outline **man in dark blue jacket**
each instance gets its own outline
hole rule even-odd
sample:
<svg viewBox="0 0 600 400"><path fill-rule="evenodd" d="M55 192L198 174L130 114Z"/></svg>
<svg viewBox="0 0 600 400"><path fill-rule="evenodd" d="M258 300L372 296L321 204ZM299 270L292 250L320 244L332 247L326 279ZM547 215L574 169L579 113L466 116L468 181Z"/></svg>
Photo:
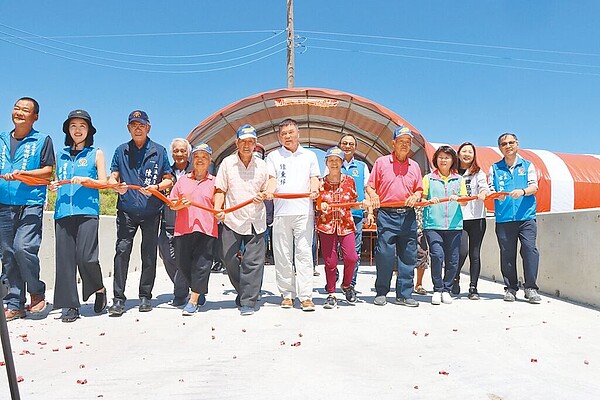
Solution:
<svg viewBox="0 0 600 400"><path fill-rule="evenodd" d="M125 310L125 288L129 263L134 237L139 227L142 232L141 255L142 271L139 287L140 312L152 311L151 298L156 272L158 229L163 204L161 200L151 195L148 189L164 190L172 187L171 170L166 149L148 138L151 127L147 113L138 109L130 113L127 126L132 138L129 142L120 145L115 151L111 165L110 185L120 183L119 187L115 189L119 194L117 205L117 230L116 253L114 259L113 304L109 309L109 316L121 316ZM126 185L138 185L142 187L140 191L128 189Z"/></svg>

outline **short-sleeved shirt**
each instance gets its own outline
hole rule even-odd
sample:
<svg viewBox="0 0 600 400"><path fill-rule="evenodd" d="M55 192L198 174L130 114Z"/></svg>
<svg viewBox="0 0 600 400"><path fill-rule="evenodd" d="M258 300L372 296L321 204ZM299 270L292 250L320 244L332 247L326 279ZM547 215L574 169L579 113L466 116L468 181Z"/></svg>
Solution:
<svg viewBox="0 0 600 400"><path fill-rule="evenodd" d="M182 196L191 201L200 205L210 208L214 208L215 177L209 174L204 178L200 180L195 179L192 172L181 177L172 189L169 198L174 201L178 200ZM217 221L212 213L193 206L191 206L177 211L175 222L174 236L179 236L195 232L199 232L214 237L218 237Z"/></svg>
<svg viewBox="0 0 600 400"><path fill-rule="evenodd" d="M409 158L403 162L398 161L394 155L390 154L378 158L374 165L369 178L368 185L374 189L379 196L380 203L389 203L405 201L412 193L422 190L422 181L421 172L418 163Z"/></svg>
<svg viewBox="0 0 600 400"><path fill-rule="evenodd" d="M311 177L320 177L320 172L319 165L315 153L300 146L293 153L283 146L268 155L266 160L269 175L276 178L277 182L276 193L308 193L310 190L310 181ZM274 198L274 216L313 215L312 200L308 198L294 199L280 199Z"/></svg>
<svg viewBox="0 0 600 400"><path fill-rule="evenodd" d="M336 233L339 236L344 236L353 232L356 230L351 209L347 208L332 207L324 211L320 211L316 223L316 227L319 232L327 234L332 234ZM321 201L330 204L355 202L357 198L357 193L355 187L355 181L350 176L342 174L340 182L337 185L332 183L324 176L320 190L320 195Z"/></svg>
<svg viewBox="0 0 600 400"><path fill-rule="evenodd" d="M220 165L216 178L215 187L225 192L225 203L224 208L229 208L253 198L260 192L265 190L269 175L265 161L252 156L247 168L243 163L236 152L225 158ZM241 235L251 235L253 226L256 233L263 233L266 229L266 210L263 202L250 204L238 210L226 214L224 222L230 229Z"/></svg>

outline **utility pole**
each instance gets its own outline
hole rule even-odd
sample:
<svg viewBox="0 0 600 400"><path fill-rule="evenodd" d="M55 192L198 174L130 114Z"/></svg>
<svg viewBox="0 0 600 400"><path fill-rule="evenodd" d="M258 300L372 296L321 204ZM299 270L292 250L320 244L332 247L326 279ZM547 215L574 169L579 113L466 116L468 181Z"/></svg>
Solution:
<svg viewBox="0 0 600 400"><path fill-rule="evenodd" d="M294 51L295 47L294 38L294 28L293 5L293 0L287 0L287 88L294 88Z"/></svg>

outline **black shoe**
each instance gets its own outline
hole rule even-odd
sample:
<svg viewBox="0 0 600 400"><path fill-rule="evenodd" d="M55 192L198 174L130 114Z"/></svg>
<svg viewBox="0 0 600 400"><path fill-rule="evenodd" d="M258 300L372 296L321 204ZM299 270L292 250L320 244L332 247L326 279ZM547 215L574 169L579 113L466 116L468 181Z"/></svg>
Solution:
<svg viewBox="0 0 600 400"><path fill-rule="evenodd" d="M214 261L212 266L211 268L211 272L216 273L226 273L226 270L222 263L219 261Z"/></svg>
<svg viewBox="0 0 600 400"><path fill-rule="evenodd" d="M96 294L94 306L94 312L98 314L103 313L107 305L107 302L106 291L103 292L96 292Z"/></svg>
<svg viewBox="0 0 600 400"><path fill-rule="evenodd" d="M455 279L453 283L453 285L451 291L452 294L456 295L460 294L460 289L459 280Z"/></svg>
<svg viewBox="0 0 600 400"><path fill-rule="evenodd" d="M346 288L342 288L342 292L345 294L346 300L350 303L355 303L357 300L356 291L355 291L353 286L350 286Z"/></svg>
<svg viewBox="0 0 600 400"><path fill-rule="evenodd" d="M118 299L114 299L113 301L113 305L108 309L109 315L109 316L114 317L120 317L125 311L124 300Z"/></svg>
<svg viewBox="0 0 600 400"><path fill-rule="evenodd" d="M76 321L79 317L79 310L76 308L68 308L63 313L61 318L62 322L68 323Z"/></svg>
<svg viewBox="0 0 600 400"><path fill-rule="evenodd" d="M176 307L180 307L186 304L187 304L187 298L185 297L174 297L172 301L171 302L171 306Z"/></svg>
<svg viewBox="0 0 600 400"><path fill-rule="evenodd" d="M142 297L143 298L140 298L139 312L148 312L152 310L152 306L150 300L150 299Z"/></svg>
<svg viewBox="0 0 600 400"><path fill-rule="evenodd" d="M469 286L469 291L468 298L472 300L479 300L480 298L476 287L471 286L470 288Z"/></svg>

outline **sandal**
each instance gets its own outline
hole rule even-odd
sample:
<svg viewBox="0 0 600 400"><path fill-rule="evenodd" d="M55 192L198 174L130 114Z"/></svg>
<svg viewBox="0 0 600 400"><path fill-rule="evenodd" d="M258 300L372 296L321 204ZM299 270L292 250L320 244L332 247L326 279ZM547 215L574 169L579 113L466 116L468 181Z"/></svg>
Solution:
<svg viewBox="0 0 600 400"><path fill-rule="evenodd" d="M423 288L424 287L420 285L416 287L415 287L414 291L418 294L422 295L426 295L428 292Z"/></svg>

